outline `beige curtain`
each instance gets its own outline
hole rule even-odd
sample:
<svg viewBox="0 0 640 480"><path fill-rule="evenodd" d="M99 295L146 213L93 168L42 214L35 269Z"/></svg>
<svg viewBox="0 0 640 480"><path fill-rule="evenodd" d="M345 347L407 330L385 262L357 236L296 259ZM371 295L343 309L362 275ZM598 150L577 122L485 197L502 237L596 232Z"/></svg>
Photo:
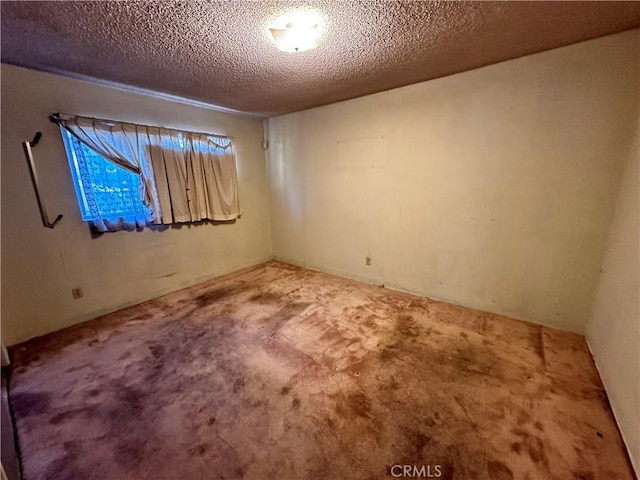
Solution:
<svg viewBox="0 0 640 480"><path fill-rule="evenodd" d="M156 178L156 187L162 211L161 223L193 222L208 219L219 221L235 220L241 213L238 195L238 183L234 149L230 140L196 133L187 132L181 137L161 135L162 143L151 148L151 155Z"/></svg>
<svg viewBox="0 0 640 480"><path fill-rule="evenodd" d="M141 200L151 208L152 216L151 221L157 224L166 224L207 220L226 221L238 218L241 214L238 195L238 183L234 149L230 138L226 137L82 117L56 114L51 118L101 155L126 169L139 174L141 178Z"/></svg>

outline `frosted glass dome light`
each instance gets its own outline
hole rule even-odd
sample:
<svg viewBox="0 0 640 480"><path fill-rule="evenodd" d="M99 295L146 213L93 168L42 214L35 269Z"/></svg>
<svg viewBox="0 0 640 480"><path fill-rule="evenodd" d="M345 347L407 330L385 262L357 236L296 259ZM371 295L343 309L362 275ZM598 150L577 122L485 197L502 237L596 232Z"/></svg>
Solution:
<svg viewBox="0 0 640 480"><path fill-rule="evenodd" d="M280 22L269 28L272 36L276 43L278 50L286 52L303 52L317 47L320 39L319 22L316 17L307 13L303 14L293 14L282 18Z"/></svg>

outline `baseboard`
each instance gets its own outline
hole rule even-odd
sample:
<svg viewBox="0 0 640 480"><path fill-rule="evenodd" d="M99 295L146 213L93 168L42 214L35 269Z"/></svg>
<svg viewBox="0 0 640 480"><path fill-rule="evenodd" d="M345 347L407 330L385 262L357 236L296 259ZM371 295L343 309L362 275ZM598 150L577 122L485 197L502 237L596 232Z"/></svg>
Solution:
<svg viewBox="0 0 640 480"><path fill-rule="evenodd" d="M625 434L618 420L618 416L616 412L616 408L609 399L609 404L613 414L614 418L622 439L627 455L636 475L636 478L640 478L640 467L637 463L640 459L635 460L632 454L628 447L627 441L625 437ZM605 380L601 373L598 363L588 339L587 337L586 341L588 348L597 370L606 393L608 390Z"/></svg>
<svg viewBox="0 0 640 480"><path fill-rule="evenodd" d="M122 309L141 304L159 297L191 287L198 284L207 282L238 273L246 269L249 269L262 264L272 259L272 256L258 258L254 260L236 265L221 271L214 274L197 277L188 281L155 291L151 294L135 298L123 303L95 310L69 319L67 323L63 326L54 330L44 331L28 332L21 337L7 345L7 347L13 347L19 344L41 336L47 335L56 331L62 330Z"/></svg>
<svg viewBox="0 0 640 480"><path fill-rule="evenodd" d="M481 312L508 318L524 322L528 324L574 333L579 335L586 336L585 328L571 324L556 325L541 321L536 321L522 317L512 312L506 311L502 312L485 310L485 309L454 299L434 296L427 293L414 290L392 283L385 283L371 277L355 274L337 269L328 268L305 262L299 262L286 258L273 255L273 259L277 261L324 273L367 283L372 285L381 286L390 290L406 293L430 299L436 301L450 304Z"/></svg>
<svg viewBox="0 0 640 480"><path fill-rule="evenodd" d="M2 342L1 347L1 366L4 367L9 366L10 362L9 354L8 353L7 349L4 344L4 342Z"/></svg>

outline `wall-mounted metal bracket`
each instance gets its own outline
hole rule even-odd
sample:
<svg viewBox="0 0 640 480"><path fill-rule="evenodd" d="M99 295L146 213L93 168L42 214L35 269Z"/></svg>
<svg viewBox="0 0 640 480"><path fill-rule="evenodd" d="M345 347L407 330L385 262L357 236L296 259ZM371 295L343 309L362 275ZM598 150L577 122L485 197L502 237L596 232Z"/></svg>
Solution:
<svg viewBox="0 0 640 480"><path fill-rule="evenodd" d="M23 145L28 162L32 181L43 225L48 228L54 228L57 223L64 217L60 213L53 222L50 222L45 206L40 195L39 184L35 165L31 148L36 146L42 136L41 132L36 132L36 133L32 141L24 141Z"/></svg>

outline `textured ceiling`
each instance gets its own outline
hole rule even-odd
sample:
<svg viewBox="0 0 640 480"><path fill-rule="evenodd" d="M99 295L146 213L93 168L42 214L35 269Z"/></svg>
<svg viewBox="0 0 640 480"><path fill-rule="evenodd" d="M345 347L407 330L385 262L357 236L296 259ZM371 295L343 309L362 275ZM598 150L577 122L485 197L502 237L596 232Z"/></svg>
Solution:
<svg viewBox="0 0 640 480"><path fill-rule="evenodd" d="M640 26L640 2L448 2L364 0L254 1L183 1L1 2L2 61L40 70L86 76L176 95L266 117L313 107L438 77ZM287 53L278 51L269 35L268 26L285 12L303 7L314 10L325 19L320 47L307 52Z"/></svg>

